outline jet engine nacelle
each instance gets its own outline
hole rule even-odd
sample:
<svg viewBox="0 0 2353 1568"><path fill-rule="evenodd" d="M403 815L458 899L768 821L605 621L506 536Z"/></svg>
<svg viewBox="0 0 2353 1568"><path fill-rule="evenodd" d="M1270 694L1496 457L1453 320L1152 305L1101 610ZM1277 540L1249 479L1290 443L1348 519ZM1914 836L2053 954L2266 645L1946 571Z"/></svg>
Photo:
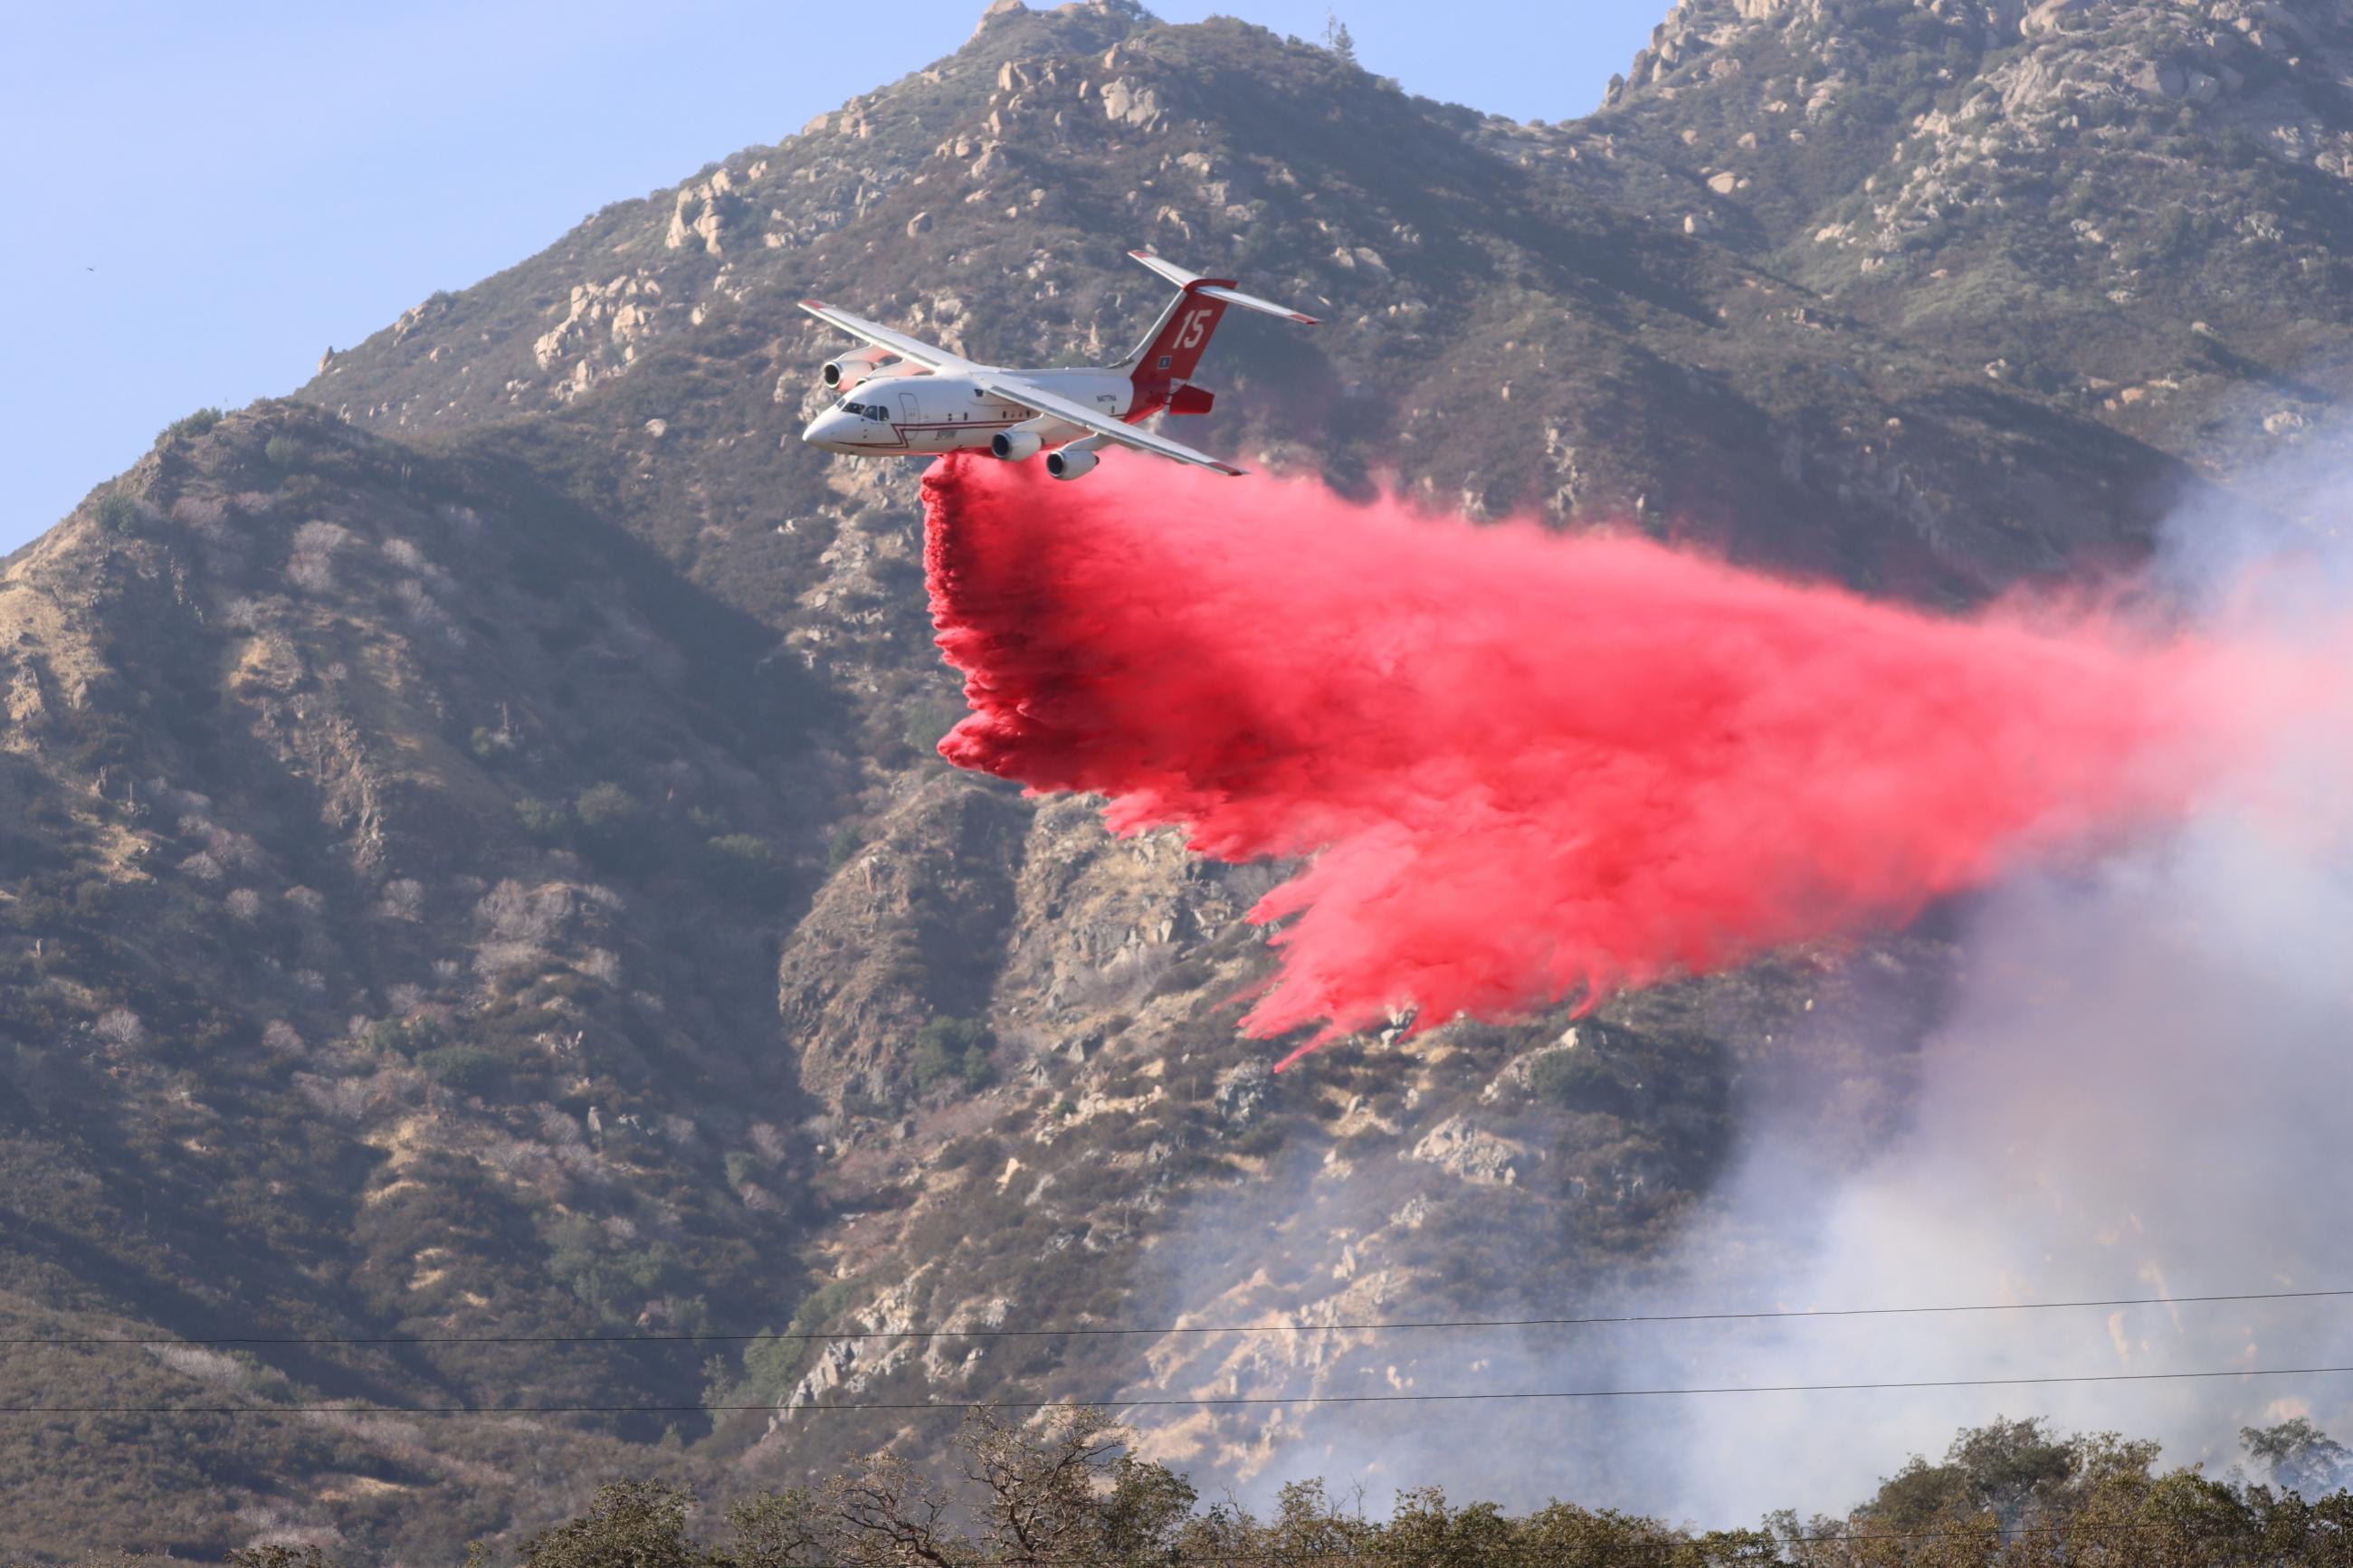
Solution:
<svg viewBox="0 0 2353 1568"><path fill-rule="evenodd" d="M1050 475L1058 479L1077 479L1098 467L1099 458L1094 450L1073 445L1057 450L1048 455L1045 465Z"/></svg>
<svg viewBox="0 0 2353 1568"><path fill-rule="evenodd" d="M820 374L823 384L828 388L848 394L862 382L872 377L883 361L892 357L889 351L873 345L839 355L823 365Z"/></svg>
<svg viewBox="0 0 2353 1568"><path fill-rule="evenodd" d="M1014 426L997 433L992 437L990 449L994 456L1001 460L1011 462L1022 461L1037 454L1044 444L1036 429L1025 425Z"/></svg>

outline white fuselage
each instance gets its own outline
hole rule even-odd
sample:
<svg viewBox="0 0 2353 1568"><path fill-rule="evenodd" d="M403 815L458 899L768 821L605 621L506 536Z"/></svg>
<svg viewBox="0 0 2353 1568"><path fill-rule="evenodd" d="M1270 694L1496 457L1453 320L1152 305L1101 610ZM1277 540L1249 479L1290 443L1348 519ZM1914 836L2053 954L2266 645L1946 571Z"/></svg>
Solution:
<svg viewBox="0 0 2353 1568"><path fill-rule="evenodd" d="M985 391L965 374L918 373L882 375L860 382L839 405L819 413L802 434L804 441L821 449L860 456L928 456L960 450L987 450L997 434L1018 427L1037 435L1042 446L1052 447L1086 436L1086 431L1063 420L1039 416L1022 405ZM1136 388L1127 374L1096 368L1018 371L1019 377L1114 418L1124 418L1134 403Z"/></svg>

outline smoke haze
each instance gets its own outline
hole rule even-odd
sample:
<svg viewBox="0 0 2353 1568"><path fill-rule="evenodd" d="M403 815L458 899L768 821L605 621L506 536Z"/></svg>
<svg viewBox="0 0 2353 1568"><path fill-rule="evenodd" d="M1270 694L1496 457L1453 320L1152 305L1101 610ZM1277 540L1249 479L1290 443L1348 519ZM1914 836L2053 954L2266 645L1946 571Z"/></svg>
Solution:
<svg viewBox="0 0 2353 1568"><path fill-rule="evenodd" d="M2345 1107L2353 1102L2352 868L2225 817L2202 821L2078 879L2023 878L1982 899L1966 920L1961 997L1914 1060L1890 1038L1886 1071L1919 1075L1909 1123L1858 1168L1823 1154L1851 1142L1843 1101L1787 1091L1767 1065L1750 1086L1735 1170L1665 1263L1575 1300L1532 1300L1517 1289L1446 1310L1498 1316L1907 1307L2342 1289L2353 1281L2353 1188L2341 1174ZM1936 1458L1957 1429L2006 1415L2162 1440L2168 1461L2229 1468L2239 1428L2303 1415L2339 1435L2353 1429L2353 1377L2312 1377L1718 1396L1580 1403L1297 1410L1265 1452L1188 1448L1260 1501L1282 1480L1315 1474L1364 1484L1377 1507L1393 1486L1428 1484L1524 1508L1557 1497L1719 1525L1752 1523L1771 1508L1841 1509L1862 1500L1911 1452ZM1246 1393L1389 1387L1445 1391L1806 1384L2353 1365L2353 1326L2340 1300L1710 1324L1596 1326L1507 1333L1366 1336L1314 1347L1253 1347L1219 1368ZM1227 1200L1201 1217L1182 1255L1185 1271L1220 1284L1274 1269L1297 1285L1309 1319L1399 1316L1352 1306L1351 1288L1378 1295L1409 1191L1448 1182L1426 1166L1325 1170L1305 1163L1280 1191ZM1537 1233L1516 1238L1532 1261L1551 1243ZM1500 1193L1491 1200L1499 1227L1516 1217Z"/></svg>

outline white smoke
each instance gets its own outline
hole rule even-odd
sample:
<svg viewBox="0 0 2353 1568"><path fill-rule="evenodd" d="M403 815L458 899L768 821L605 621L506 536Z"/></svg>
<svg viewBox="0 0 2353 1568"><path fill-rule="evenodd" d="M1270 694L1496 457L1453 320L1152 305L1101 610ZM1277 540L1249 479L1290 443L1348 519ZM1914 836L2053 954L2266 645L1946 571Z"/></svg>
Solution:
<svg viewBox="0 0 2353 1568"><path fill-rule="evenodd" d="M2353 668L2343 699L2301 733L2250 737L2231 790L2179 829L2067 874L2022 877L1974 900L1959 919L1960 976L1944 1016L1918 1045L1892 1029L1877 1071L1916 1075L1909 1120L1861 1166L1822 1156L1849 1137L1849 1098L1765 1073L1750 1086L1738 1159L1665 1268L1538 1314L1765 1308L1808 1311L2163 1296L2173 1305L1546 1330L1517 1338L1360 1344L1352 1358L1388 1365L1393 1387L1573 1390L2065 1378L2353 1365L2353 1303L2341 1300L2188 1303L2180 1296L2353 1289L2353 1183L2345 1177L2353 1053ZM2353 1438L2353 1375L2310 1374L1317 1410L1293 1414L1236 1470L1246 1501L1303 1475L1362 1485L1377 1508L1391 1487L1439 1482L1452 1495L1529 1508L1553 1496L1714 1525L1752 1524L1771 1508L1843 1511L1915 1452L1936 1458L1959 1428L2003 1416L2160 1439L2166 1461L2226 1470L2239 1457L2238 1429L2301 1415ZM2353 556L2334 535L2343 468L2315 462L2280 470L2179 519L2152 582L2216 636L2312 643L2353 623ZM1295 1226L1246 1215L1243 1198L1209 1217L1196 1259L1219 1285L1252 1267L1253 1248L1291 1257L1376 1226L1398 1199L1396 1175L1355 1179L1307 1180ZM1237 1392L1297 1388L1305 1367L1294 1352L1230 1365ZM1495 1301L1495 1315L1529 1315L1517 1294Z"/></svg>
<svg viewBox="0 0 2353 1568"><path fill-rule="evenodd" d="M1967 984L1956 1014L1927 1045L1915 1123L1862 1173L1824 1184L1806 1154L1819 1131L1799 1118L1760 1127L1731 1192L1724 1226L1801 1237L1795 1268L1750 1278L1753 1299L1813 1310L2327 1289L2353 1286L2353 1187L2340 1176L2345 1109L2353 1102L2353 866L2221 815L2073 882L2037 878L1989 897L1968 921ZM2168 1462L2228 1466L2241 1428L2302 1414L2341 1432L2353 1423L2353 1377L2306 1376L1741 1396L1674 1403L1656 1417L1671 1454L1655 1504L1716 1523L1751 1519L1767 1506L1845 1507L1912 1451L1936 1455L1956 1428L2002 1415L2162 1439ZM2340 1300L1815 1320L1709 1335L1686 1369L1724 1384L1808 1384L2157 1373L2353 1364L2353 1316ZM1686 1278L1707 1276L1709 1233L1689 1247Z"/></svg>

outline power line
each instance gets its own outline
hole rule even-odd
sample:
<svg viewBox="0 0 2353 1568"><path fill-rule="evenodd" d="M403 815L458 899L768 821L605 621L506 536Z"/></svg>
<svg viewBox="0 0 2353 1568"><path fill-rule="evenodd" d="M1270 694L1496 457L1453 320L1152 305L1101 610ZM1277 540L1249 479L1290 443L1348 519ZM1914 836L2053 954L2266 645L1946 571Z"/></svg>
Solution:
<svg viewBox="0 0 2353 1568"><path fill-rule="evenodd" d="M936 1327L897 1330L607 1334L297 1335L282 1336L0 1336L0 1348L43 1346L387 1346L455 1344L585 1344L739 1343L778 1342L1278 1334L1444 1331L1816 1320L1996 1313L2343 1299L2353 1296L2351 1289L1988 1303L1811 1310L1767 1310L1520 1318L1261 1324L1131 1326L1092 1325L1008 1329Z"/></svg>
<svg viewBox="0 0 2353 1568"><path fill-rule="evenodd" d="M1565 1401L2091 1384L2349 1374L2353 1365L1795 1384L1542 1391L1399 1392L1355 1394L1166 1396L1092 1400L911 1401L849 1402L802 1406L803 1411L1028 1411L1084 1405L1117 1410L1164 1407L1201 1408L1244 1406ZM514 1406L295 1405L0 1405L0 1415L350 1415L511 1416L542 1415L659 1415L777 1412L773 1402L750 1405L562 1405Z"/></svg>

